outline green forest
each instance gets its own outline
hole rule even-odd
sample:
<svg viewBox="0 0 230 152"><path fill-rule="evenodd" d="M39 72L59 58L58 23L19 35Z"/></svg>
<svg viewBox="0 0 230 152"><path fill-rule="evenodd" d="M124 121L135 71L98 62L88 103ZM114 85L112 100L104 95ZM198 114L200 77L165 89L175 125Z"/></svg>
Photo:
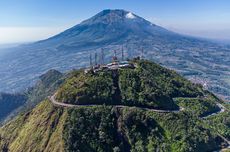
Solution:
<svg viewBox="0 0 230 152"><path fill-rule="evenodd" d="M33 109L26 111L7 124L0 128L0 150L5 152L10 151L43 151L47 152L52 151L61 151L74 152L78 151L101 152L150 152L154 151L179 152L205 152L223 149L228 146L227 140L230 140L230 106L208 91L203 89L201 85L194 84L182 77L174 71L169 70L154 63L144 60L132 60L128 62L136 65L136 69L121 69L113 71L102 71L95 73L92 72L85 74L83 69L69 72L66 76L61 78L57 92L56 100L61 103L80 105L79 107L65 107L54 105L48 98L43 101ZM168 110L168 112L159 112L151 110L152 109ZM49 77L44 77L44 81L49 79ZM221 104L224 108L223 110L218 104ZM33 96L34 100L37 96Z"/></svg>

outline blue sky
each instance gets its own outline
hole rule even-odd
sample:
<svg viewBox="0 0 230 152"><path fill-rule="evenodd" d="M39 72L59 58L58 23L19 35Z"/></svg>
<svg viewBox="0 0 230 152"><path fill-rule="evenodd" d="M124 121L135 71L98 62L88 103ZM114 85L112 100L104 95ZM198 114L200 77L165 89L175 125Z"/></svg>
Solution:
<svg viewBox="0 0 230 152"><path fill-rule="evenodd" d="M0 44L5 43L10 43L32 41L43 39L60 32L94 15L104 9L124 9L132 12L154 23L180 33L193 35L202 37L224 39L230 39L230 0L144 0L146 1L134 0L81 0L0 0Z"/></svg>

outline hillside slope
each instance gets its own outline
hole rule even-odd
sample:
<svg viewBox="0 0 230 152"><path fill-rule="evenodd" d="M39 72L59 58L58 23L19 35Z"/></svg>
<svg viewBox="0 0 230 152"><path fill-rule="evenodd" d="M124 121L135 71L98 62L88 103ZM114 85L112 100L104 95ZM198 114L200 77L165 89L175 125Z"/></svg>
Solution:
<svg viewBox="0 0 230 152"><path fill-rule="evenodd" d="M46 74L41 75L38 82L32 87L31 87L24 91L19 94L14 94L0 93L0 124L4 123L8 121L14 117L19 113L23 111L25 111L33 109L38 103L42 101L49 95L53 94L56 89L62 84L64 78L63 74L58 71L54 70L50 70L45 73Z"/></svg>
<svg viewBox="0 0 230 152"><path fill-rule="evenodd" d="M199 123L198 119L187 113L183 113L173 114L174 113L163 114L140 110L133 108L125 108L119 109L108 106L96 106L93 108L81 107L83 108L71 109L56 108L48 101L44 101L33 110L25 115L20 116L15 120L0 129L0 147L3 151L7 150L15 152L30 151L99 151L154 151L158 149L166 151L208 151L218 149L224 141L214 133L207 129Z"/></svg>
<svg viewBox="0 0 230 152"><path fill-rule="evenodd" d="M12 113L12 111L16 110L16 109L25 104L27 98L22 94L12 94L0 93L0 122L2 121L8 116Z"/></svg>
<svg viewBox="0 0 230 152"><path fill-rule="evenodd" d="M26 151L120 151L177 151L181 152L194 151L212 151L228 145L221 135L229 139L229 133L224 134L224 130L230 132L227 121L223 123L221 128L208 125L215 122L221 124L222 115L226 115L229 108L225 105L225 111L221 113L216 104L223 104L223 102L207 91L203 90L200 86L195 85L172 71L150 62L142 60L129 61L137 65L135 69L122 69L113 72L119 74L119 78L111 77L110 71L103 71L96 73L90 73L84 74L83 70L71 72L63 84L58 90L58 94L56 99L61 103L80 105L77 107L64 107L59 105L55 105L48 99L42 102L37 106L33 110L19 116L11 122L0 128L0 150L5 151L19 152ZM173 105L184 106L184 110L176 112L159 112L141 108L141 107L146 106L150 108L171 109L176 107ZM114 86L110 79L118 81L121 83ZM215 114L212 116L203 118L202 114ZM115 87L120 87L120 94L116 94ZM146 82L146 77L151 80ZM198 108L194 103L198 102ZM136 86L137 81L141 84ZM155 93L150 96L150 92ZM125 105L123 107L115 105ZM140 78L138 80L133 78Z"/></svg>
<svg viewBox="0 0 230 152"><path fill-rule="evenodd" d="M1 128L1 135L0 148L3 152L5 150L21 152L26 151L62 151L63 147L62 139L61 134L62 136L62 126L65 119L65 115L63 110L59 109L55 109L48 101L44 101L44 102L38 105L35 109L30 112L23 115L14 120L10 123Z"/></svg>

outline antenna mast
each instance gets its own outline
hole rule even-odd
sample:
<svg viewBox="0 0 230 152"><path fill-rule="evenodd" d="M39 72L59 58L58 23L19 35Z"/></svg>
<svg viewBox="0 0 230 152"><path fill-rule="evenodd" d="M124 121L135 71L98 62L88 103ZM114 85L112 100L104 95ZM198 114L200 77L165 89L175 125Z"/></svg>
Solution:
<svg viewBox="0 0 230 152"><path fill-rule="evenodd" d="M97 65L97 52L95 52L95 65Z"/></svg>
<svg viewBox="0 0 230 152"><path fill-rule="evenodd" d="M122 61L124 61L124 49L122 44Z"/></svg>
<svg viewBox="0 0 230 152"><path fill-rule="evenodd" d="M90 52L90 67L92 67L92 56Z"/></svg>
<svg viewBox="0 0 230 152"><path fill-rule="evenodd" d="M114 50L113 62L117 62L118 59L117 58L116 50Z"/></svg>
<svg viewBox="0 0 230 152"><path fill-rule="evenodd" d="M144 59L144 50L142 46L141 51L141 59Z"/></svg>
<svg viewBox="0 0 230 152"><path fill-rule="evenodd" d="M105 49L101 48L101 64L104 64L104 50Z"/></svg>
<svg viewBox="0 0 230 152"><path fill-rule="evenodd" d="M129 42L128 44L128 40L127 39L125 46L125 48L127 52L127 57L130 58L131 58L131 57L128 46Z"/></svg>
<svg viewBox="0 0 230 152"><path fill-rule="evenodd" d="M116 57L116 50L114 50L114 57Z"/></svg>

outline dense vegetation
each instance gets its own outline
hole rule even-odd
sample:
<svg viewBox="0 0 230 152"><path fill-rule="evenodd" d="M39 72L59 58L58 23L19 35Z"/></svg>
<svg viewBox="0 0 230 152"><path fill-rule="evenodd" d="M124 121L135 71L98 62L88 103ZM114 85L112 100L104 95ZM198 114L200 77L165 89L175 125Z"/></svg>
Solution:
<svg viewBox="0 0 230 152"><path fill-rule="evenodd" d="M195 98L177 98L175 99L177 104L182 107L187 111L199 117L203 117L211 113L217 112L221 110L220 109L216 104L217 100L218 102L219 100L213 96L209 95L211 96Z"/></svg>
<svg viewBox="0 0 230 152"><path fill-rule="evenodd" d="M159 151L186 152L190 151L194 152L213 151L227 146L227 144L221 136L230 139L230 121L229 112L230 106L225 104L219 99L207 91L204 91L199 85L195 85L186 80L174 72L161 67L147 61L139 60L132 61L137 65L137 69L123 69L114 72L108 71L103 72L84 74L82 70L72 72L66 77L65 82L58 91L57 99L64 102L78 104L97 104L92 106L84 106L76 108L66 108L54 106L49 100L45 100L32 110L23 114L4 126L0 128L0 151L21 151L68 151L72 152L79 151L124 152L129 151L134 152ZM168 109L180 106L186 110L178 112L160 113L141 108L141 106L148 106ZM225 111L209 117L202 117L220 110L216 103L220 103L226 107ZM132 105L132 107L122 107L116 106L117 104ZM59 79L52 84L60 85L63 79Z"/></svg>
<svg viewBox="0 0 230 152"><path fill-rule="evenodd" d="M157 114L153 112L148 112L140 110L134 108L130 109L130 108L121 109L106 107L96 107L92 109L88 108L83 108L76 110L70 110L67 119L64 129L64 136L66 151L139 151L182 151L209 151L214 149L218 149L223 141L215 134L206 129L200 124L198 119L189 114L184 113L176 114Z"/></svg>
<svg viewBox="0 0 230 152"><path fill-rule="evenodd" d="M119 76L119 84L123 101L126 104L130 104L141 105L146 105L160 108L173 109L176 107L175 103L173 102L173 98L178 97L195 97L203 95L203 93L200 86L193 84L179 75L175 72L162 67L158 65L148 61L136 60L137 68L135 70L129 69L120 70Z"/></svg>
<svg viewBox="0 0 230 152"><path fill-rule="evenodd" d="M103 71L96 73L83 74L83 71L73 73L71 78L66 81L59 91L57 98L60 101L68 103L81 104L117 104L143 106L154 107L164 109L178 109L177 105L174 103L173 98L176 97L193 97L202 96L203 94L201 87L193 84L176 73L151 62L142 60L133 61L138 67L134 69L120 69L117 71Z"/></svg>
<svg viewBox="0 0 230 152"><path fill-rule="evenodd" d="M204 120L204 122L207 128L208 128L220 134L226 138L230 141L230 105L228 104L226 104L225 107L227 107L226 112L218 114L218 115L210 117Z"/></svg>
<svg viewBox="0 0 230 152"><path fill-rule="evenodd" d="M223 141L213 132L207 129L205 129L197 118L187 113L182 112L177 114L170 113L166 114L160 114L155 112L140 110L136 108L118 108L110 106L106 106L84 107L76 109L71 109L55 108L49 101L45 101L40 104L32 111L22 115L10 123L0 129L0 149L7 151L79 151L139 151L184 151L208 151L218 149Z"/></svg>
<svg viewBox="0 0 230 152"><path fill-rule="evenodd" d="M182 113L175 114L171 113L165 114L159 114L155 113L149 114L154 116L154 117L164 129L166 133L167 138L169 139L168 144L169 142L171 147L170 151L212 151L215 149L219 149L216 147L220 147L223 140L217 136L216 132L212 132L204 127L203 124L201 124L199 119L190 113L180 112Z"/></svg>
<svg viewBox="0 0 230 152"><path fill-rule="evenodd" d="M110 103L112 102L112 98L115 88L113 88L113 80L111 76L113 74L110 72L102 72L95 75L93 74L89 75L91 76L87 76L82 72L76 72L73 77L67 80L65 84L59 91L58 98L68 103L85 104L93 103L97 104Z"/></svg>
<svg viewBox="0 0 230 152"><path fill-rule="evenodd" d="M111 108L104 107L100 108L96 108L90 109L86 108L82 108L78 110L70 110L68 113L67 121L64 128L64 136L66 148L67 151L112 151L115 147L119 146L120 142L118 136L116 126L116 118L114 114L110 112ZM120 146L124 146L126 145L122 145Z"/></svg>

